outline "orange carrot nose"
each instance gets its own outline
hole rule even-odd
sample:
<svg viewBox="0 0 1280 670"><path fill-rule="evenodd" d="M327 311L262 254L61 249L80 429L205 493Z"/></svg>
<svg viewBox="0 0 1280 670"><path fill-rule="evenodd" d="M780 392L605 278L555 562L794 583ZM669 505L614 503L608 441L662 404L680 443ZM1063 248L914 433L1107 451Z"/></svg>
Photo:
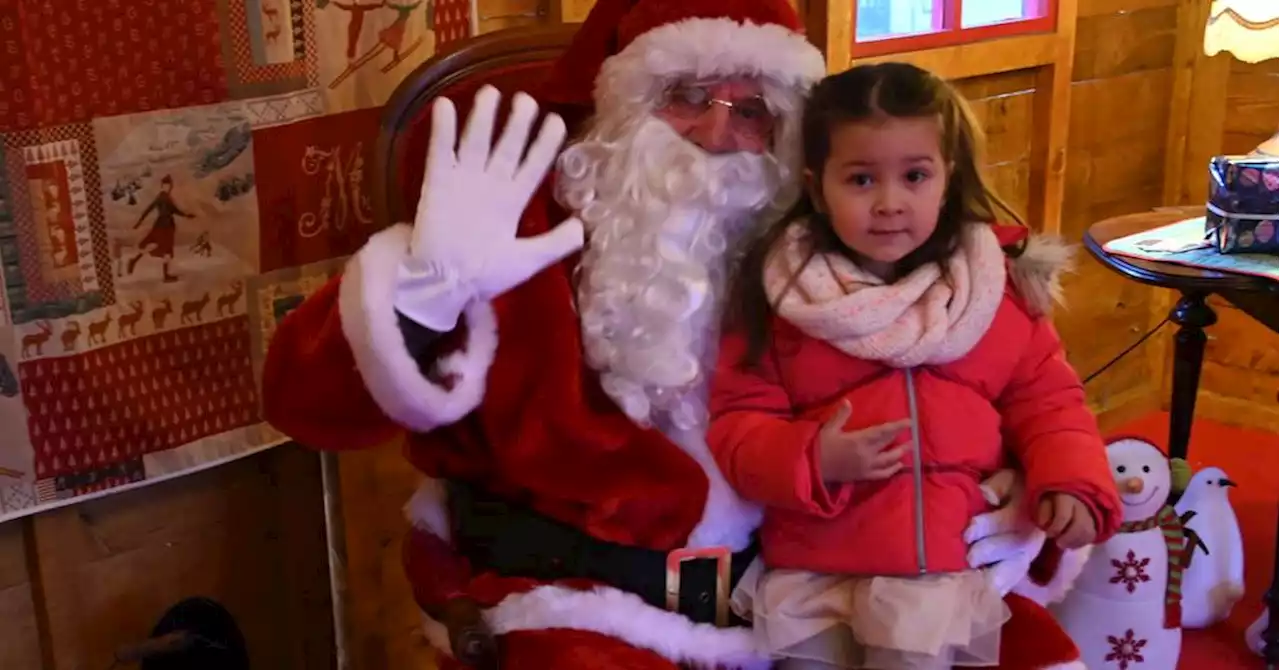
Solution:
<svg viewBox="0 0 1280 670"><path fill-rule="evenodd" d="M1144 488L1144 483L1142 479L1138 477L1131 477L1123 480L1120 484L1121 492L1129 494L1137 494L1142 492Z"/></svg>

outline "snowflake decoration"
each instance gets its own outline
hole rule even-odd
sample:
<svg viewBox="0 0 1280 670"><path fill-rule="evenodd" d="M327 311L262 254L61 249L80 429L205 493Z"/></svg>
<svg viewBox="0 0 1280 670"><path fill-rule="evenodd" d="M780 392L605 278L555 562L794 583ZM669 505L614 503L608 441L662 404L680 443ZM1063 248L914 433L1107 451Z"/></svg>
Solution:
<svg viewBox="0 0 1280 670"><path fill-rule="evenodd" d="M1150 562L1150 558L1137 559L1134 550L1129 550L1124 561L1112 559L1111 563L1116 569L1116 574L1109 579L1111 584L1123 584L1129 593L1133 593L1138 583L1150 582L1151 578L1145 571Z"/></svg>
<svg viewBox="0 0 1280 670"><path fill-rule="evenodd" d="M1123 637L1107 636L1107 640L1111 647L1111 651L1106 655L1104 661L1116 661L1120 670L1128 670L1130 663L1143 663L1146 659L1139 653L1146 645L1148 640L1135 638L1133 629L1128 629Z"/></svg>

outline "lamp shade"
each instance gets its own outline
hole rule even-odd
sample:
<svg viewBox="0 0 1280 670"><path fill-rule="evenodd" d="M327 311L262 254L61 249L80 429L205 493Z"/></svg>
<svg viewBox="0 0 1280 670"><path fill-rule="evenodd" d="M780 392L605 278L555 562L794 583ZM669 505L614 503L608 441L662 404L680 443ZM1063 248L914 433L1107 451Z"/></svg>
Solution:
<svg viewBox="0 0 1280 670"><path fill-rule="evenodd" d="M1243 62L1255 63L1272 58L1280 57L1280 3L1276 0L1213 0L1205 32L1204 53L1210 57L1225 50Z"/></svg>

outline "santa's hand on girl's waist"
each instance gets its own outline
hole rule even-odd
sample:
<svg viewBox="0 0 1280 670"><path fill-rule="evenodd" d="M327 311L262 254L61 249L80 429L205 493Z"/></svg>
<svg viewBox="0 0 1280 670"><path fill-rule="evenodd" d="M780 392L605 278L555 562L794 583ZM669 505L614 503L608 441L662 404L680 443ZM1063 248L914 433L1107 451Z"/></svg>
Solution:
<svg viewBox="0 0 1280 670"><path fill-rule="evenodd" d="M987 479L982 485L983 495L996 509L974 516L964 533L964 540L969 546L966 559L973 568L985 568L994 588L1005 595L1026 578L1032 563L1040 553L1045 541L1045 532L1034 525L1024 514L1022 481L1015 470L1003 470Z"/></svg>

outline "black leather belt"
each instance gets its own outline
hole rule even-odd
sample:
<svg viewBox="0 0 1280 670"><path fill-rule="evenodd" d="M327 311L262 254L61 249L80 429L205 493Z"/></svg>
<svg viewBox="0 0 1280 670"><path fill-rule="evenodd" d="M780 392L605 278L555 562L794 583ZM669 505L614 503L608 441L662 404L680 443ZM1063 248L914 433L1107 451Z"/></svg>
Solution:
<svg viewBox="0 0 1280 670"><path fill-rule="evenodd" d="M465 484L449 483L449 501L455 545L477 570L488 570L504 576L529 578L545 581L579 578L606 584L638 596L651 605L681 613L693 621L721 626L746 624L730 612L728 602L731 591L759 550L755 544L734 554L726 548L684 549L666 552L602 541L523 506L488 496Z"/></svg>

